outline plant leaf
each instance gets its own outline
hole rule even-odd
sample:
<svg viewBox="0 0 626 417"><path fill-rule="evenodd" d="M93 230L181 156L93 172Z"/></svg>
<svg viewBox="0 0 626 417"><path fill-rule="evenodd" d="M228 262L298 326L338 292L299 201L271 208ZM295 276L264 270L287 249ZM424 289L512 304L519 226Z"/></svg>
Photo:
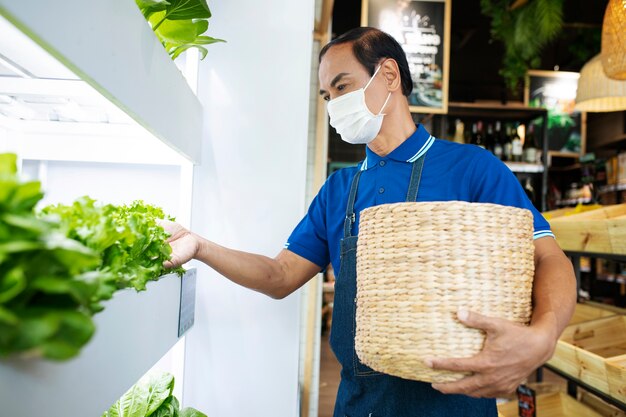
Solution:
<svg viewBox="0 0 626 417"><path fill-rule="evenodd" d="M155 412L172 393L174 385L174 376L166 372L152 372L141 379L139 383L144 385L148 392L147 403L147 410L146 415L148 416Z"/></svg>
<svg viewBox="0 0 626 417"><path fill-rule="evenodd" d="M15 175L17 172L17 155L10 153L4 153L0 155L0 175Z"/></svg>
<svg viewBox="0 0 626 417"><path fill-rule="evenodd" d="M107 417L145 417L147 409L147 402L146 400L148 393L145 387L139 384L135 384L111 407L107 413Z"/></svg>
<svg viewBox="0 0 626 417"><path fill-rule="evenodd" d="M179 411L180 407L177 399L173 396L169 396L154 413L149 416L152 417L179 417Z"/></svg>
<svg viewBox="0 0 626 417"><path fill-rule="evenodd" d="M182 409L180 413L179 412L179 417L207 417L206 415L195 409L188 407L183 409Z"/></svg>
<svg viewBox="0 0 626 417"><path fill-rule="evenodd" d="M176 20L199 19L207 19L211 17L211 13L206 0L170 0L170 4L166 10L166 15L169 20Z"/></svg>

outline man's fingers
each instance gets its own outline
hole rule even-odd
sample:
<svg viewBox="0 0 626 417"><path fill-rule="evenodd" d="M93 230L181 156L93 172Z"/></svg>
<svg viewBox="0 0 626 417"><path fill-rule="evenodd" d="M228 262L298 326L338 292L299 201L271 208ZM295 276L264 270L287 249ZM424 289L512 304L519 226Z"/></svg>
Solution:
<svg viewBox="0 0 626 417"><path fill-rule="evenodd" d="M474 393L481 389L484 384L482 380L484 378L478 374L474 376L469 376L460 380L455 382L432 384L433 389L445 394L461 394L465 395L474 396L473 393Z"/></svg>
<svg viewBox="0 0 626 417"><path fill-rule="evenodd" d="M501 319L485 316L478 313L466 310L460 309L457 314L458 319L464 324L470 327L483 330L488 333L496 333L499 331L501 323Z"/></svg>
<svg viewBox="0 0 626 417"><path fill-rule="evenodd" d="M479 355L469 358L426 358L424 361L425 365L434 369L441 370L446 370L458 372L478 372L484 370L484 365L483 365Z"/></svg>

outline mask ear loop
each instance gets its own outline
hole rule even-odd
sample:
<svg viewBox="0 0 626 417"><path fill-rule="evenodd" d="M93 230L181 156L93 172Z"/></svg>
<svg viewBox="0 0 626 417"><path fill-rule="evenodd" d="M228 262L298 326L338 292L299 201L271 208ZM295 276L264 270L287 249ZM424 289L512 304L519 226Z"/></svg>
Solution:
<svg viewBox="0 0 626 417"><path fill-rule="evenodd" d="M389 100L391 96L391 92L390 91L382 107L381 106L381 110L379 111L378 115L381 115L383 110L384 110L385 106L387 105Z"/></svg>

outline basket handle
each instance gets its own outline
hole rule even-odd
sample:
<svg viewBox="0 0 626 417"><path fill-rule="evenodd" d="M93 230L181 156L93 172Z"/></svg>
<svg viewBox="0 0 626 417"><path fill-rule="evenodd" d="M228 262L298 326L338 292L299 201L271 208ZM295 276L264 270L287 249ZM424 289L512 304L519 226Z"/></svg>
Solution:
<svg viewBox="0 0 626 417"><path fill-rule="evenodd" d="M591 330L580 332L581 331L576 331L573 336L574 341L577 341L586 339L591 338L595 336L595 332L593 329Z"/></svg>

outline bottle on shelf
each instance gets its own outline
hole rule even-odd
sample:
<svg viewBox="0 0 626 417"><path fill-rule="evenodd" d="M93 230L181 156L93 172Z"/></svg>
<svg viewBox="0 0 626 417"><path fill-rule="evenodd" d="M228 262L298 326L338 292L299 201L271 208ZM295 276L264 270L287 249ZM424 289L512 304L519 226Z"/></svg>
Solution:
<svg viewBox="0 0 626 417"><path fill-rule="evenodd" d="M485 137L485 143L486 149L495 154L495 150L494 148L495 144L495 140L493 132L493 126L490 122L487 126Z"/></svg>
<svg viewBox="0 0 626 417"><path fill-rule="evenodd" d="M512 130L511 142L512 146L512 160L515 162L521 162L522 160L523 151L522 146L522 142L520 137L517 132L517 129L514 127Z"/></svg>
<svg viewBox="0 0 626 417"><path fill-rule="evenodd" d="M485 143L485 141L483 133L482 123L483 122L479 121L475 123L474 123L472 127L472 144L473 144L480 147L484 149L486 148Z"/></svg>
<svg viewBox="0 0 626 417"><path fill-rule="evenodd" d="M529 124L528 130L527 130L523 148L523 161L529 163L537 163L537 154L538 148L535 135L534 134L534 124Z"/></svg>
<svg viewBox="0 0 626 417"><path fill-rule="evenodd" d="M465 126L463 122L459 119L455 119L455 133L453 139L454 142L461 143L465 143Z"/></svg>
<svg viewBox="0 0 626 417"><path fill-rule="evenodd" d="M493 141L493 153L498 159L503 160L504 158L503 142L502 137L501 125L500 121L497 121L495 129L496 129Z"/></svg>
<svg viewBox="0 0 626 417"><path fill-rule="evenodd" d="M513 160L512 149L512 144L511 127L506 125L506 129L504 134L503 137L504 142L503 147L504 161L511 161Z"/></svg>
<svg viewBox="0 0 626 417"><path fill-rule="evenodd" d="M535 190L532 184L531 178L527 177L524 182L523 188L531 202L535 201L536 194L535 196Z"/></svg>

